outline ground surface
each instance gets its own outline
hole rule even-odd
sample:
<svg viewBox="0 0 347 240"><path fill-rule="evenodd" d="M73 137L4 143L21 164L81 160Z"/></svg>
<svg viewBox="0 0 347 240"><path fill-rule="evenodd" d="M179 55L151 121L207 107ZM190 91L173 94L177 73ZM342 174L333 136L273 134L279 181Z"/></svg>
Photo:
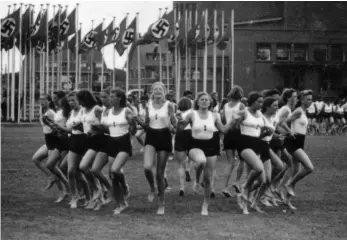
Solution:
<svg viewBox="0 0 347 240"><path fill-rule="evenodd" d="M334 136L307 137L307 150L315 166L315 172L297 186L297 197L293 202L298 209L294 214L282 211L284 207L266 209L267 214L263 215L253 212L247 216L242 215L237 207L235 198L227 199L218 193L211 205L209 218L200 216L200 208L202 201L202 192L195 196L188 185L185 197L178 197L178 181L175 161L169 163L169 182L173 189L167 195L165 216L156 216L156 204L147 202L148 187L143 172L141 155L137 154L128 162L125 169L126 178L130 185L132 195L129 200L130 208L119 216L115 217L111 214L113 209L111 205L105 207L97 212L80 209L72 210L67 207L67 201L60 204L53 203L57 195L57 191L41 192L47 180L35 167L31 160L32 153L43 143L42 133L39 127L4 127L0 130L2 135L1 158L1 201L1 239L7 239L57 240L84 239L170 239L180 240L185 239L275 239L311 240L325 239L330 240L347 238L347 137ZM224 177L225 159L218 163L218 170L217 192L221 191Z"/></svg>

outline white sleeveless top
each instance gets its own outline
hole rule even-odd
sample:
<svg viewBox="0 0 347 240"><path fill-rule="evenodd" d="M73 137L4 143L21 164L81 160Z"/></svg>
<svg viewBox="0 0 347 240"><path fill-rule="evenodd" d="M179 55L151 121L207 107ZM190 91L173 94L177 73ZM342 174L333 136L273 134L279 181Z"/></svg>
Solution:
<svg viewBox="0 0 347 240"><path fill-rule="evenodd" d="M182 117L183 121L184 120L188 117L187 116L193 111L190 109L186 111L181 113ZM183 129L186 130L190 130L191 128L191 124L190 123Z"/></svg>
<svg viewBox="0 0 347 240"><path fill-rule="evenodd" d="M333 108L333 104L328 104L330 105L326 104L324 110L325 113L332 113Z"/></svg>
<svg viewBox="0 0 347 240"><path fill-rule="evenodd" d="M193 116L194 114L192 126L191 128L192 130L192 137L195 139L205 140L212 139L213 135L213 134L215 131L215 124L212 112L208 111L208 115L207 119L201 119L197 111L195 110L193 110Z"/></svg>
<svg viewBox="0 0 347 240"><path fill-rule="evenodd" d="M52 129L47 125L44 122L43 124L42 118L40 118L40 122L42 126L43 132L44 134L48 134L52 133ZM55 114L54 110L50 109L49 109L42 115L45 116L46 116L53 120L54 120L55 116Z"/></svg>
<svg viewBox="0 0 347 240"><path fill-rule="evenodd" d="M67 128L70 129L73 127L71 126L78 124L82 122L82 109L79 109L77 116L75 110L72 110L70 114L70 116L66 123ZM79 130L72 129L72 134L81 134L84 133Z"/></svg>
<svg viewBox="0 0 347 240"><path fill-rule="evenodd" d="M265 121L263 122L265 122L265 126L269 128L274 132L277 125L278 124L278 120L276 116L271 116L270 119L268 119L264 116L263 116ZM264 137L265 138L261 139L267 142L270 142L273 136L273 133L272 135Z"/></svg>
<svg viewBox="0 0 347 240"><path fill-rule="evenodd" d="M101 116L100 123L104 125L107 125L107 121L108 115L106 112L107 110L105 106L103 106L103 110Z"/></svg>
<svg viewBox="0 0 347 240"><path fill-rule="evenodd" d="M241 102L238 103L232 107L229 107L229 103L225 104L224 108L224 112L226 120L226 123L228 123L234 120L236 115L240 112L240 106Z"/></svg>
<svg viewBox="0 0 347 240"><path fill-rule="evenodd" d="M311 114L314 114L316 111L315 105L313 103L307 108L307 112Z"/></svg>
<svg viewBox="0 0 347 240"><path fill-rule="evenodd" d="M114 115L113 112L113 108L109 110L109 113L107 119L107 125L109 126L110 136L113 137L119 137L129 133L129 126L128 122L126 118L126 109L128 108L123 108L121 112L117 115Z"/></svg>
<svg viewBox="0 0 347 240"><path fill-rule="evenodd" d="M170 123L169 113L168 106L170 102L168 101L166 101L160 109L155 109L153 106L152 102L149 103L149 110L148 108L149 113L149 117L150 121L149 124L150 128L155 129L161 129L168 128Z"/></svg>
<svg viewBox="0 0 347 240"><path fill-rule="evenodd" d="M91 111L87 113L85 108L83 108L82 113L82 118L84 133L89 133L91 130L91 125L94 124L100 124L100 120L96 117L95 112L95 108L98 106L94 106L91 110Z"/></svg>
<svg viewBox="0 0 347 240"><path fill-rule="evenodd" d="M324 102L322 101L316 101L315 104L317 107L318 111L321 111L322 110L324 106Z"/></svg>
<svg viewBox="0 0 347 240"><path fill-rule="evenodd" d="M284 106L282 106L278 111L276 114L276 116L279 120L280 118L280 116L284 113L282 112L288 111L289 113L287 117L288 118L283 120L286 121L289 117L292 112L290 108L286 105Z"/></svg>
<svg viewBox="0 0 347 240"><path fill-rule="evenodd" d="M65 127L67 119L63 116L63 110L61 109L57 111L54 117L54 122L58 125L62 127Z"/></svg>
<svg viewBox="0 0 347 240"><path fill-rule="evenodd" d="M291 124L291 129L294 133L303 134L301 135L306 135L307 131L308 121L306 114L303 110L301 110L301 114L300 118L294 120Z"/></svg>
<svg viewBox="0 0 347 240"><path fill-rule="evenodd" d="M344 113L344 109L342 105L340 106L337 105L336 108L336 112L339 114L343 114Z"/></svg>
<svg viewBox="0 0 347 240"><path fill-rule="evenodd" d="M139 107L139 111L138 115L140 119L144 121L146 116L146 108L144 108L140 103Z"/></svg>
<svg viewBox="0 0 347 240"><path fill-rule="evenodd" d="M257 115L260 117L257 117L257 118L252 115L247 108L245 109L246 113L246 117L243 121L240 126L241 134L253 137L259 137L261 132L261 127L265 126L264 125L264 120L262 115L260 111L257 111Z"/></svg>

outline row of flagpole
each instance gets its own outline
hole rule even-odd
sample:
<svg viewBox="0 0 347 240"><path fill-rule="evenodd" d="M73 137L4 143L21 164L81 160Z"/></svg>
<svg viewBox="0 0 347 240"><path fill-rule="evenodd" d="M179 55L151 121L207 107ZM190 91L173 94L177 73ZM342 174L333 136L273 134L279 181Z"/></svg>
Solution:
<svg viewBox="0 0 347 240"><path fill-rule="evenodd" d="M18 91L18 116L17 121L20 122L21 112L21 100L23 96L23 119L26 120L27 92L26 93L28 73L31 80L29 83L29 120L33 120L34 116L35 90L35 52L31 45L30 39L29 52L29 58L27 54L22 64L22 57L19 58L20 65ZM50 74L49 61L49 51L39 53L39 72L40 94L52 92L55 90L54 83L55 74L54 61L57 60L56 75L57 90L61 90L61 76L62 72L61 65L63 52L58 51L55 57L54 51L51 56L51 89L49 89L49 78ZM188 48L188 44L185 44L185 70L184 75L187 90L191 89L191 80L195 80L195 92L198 92L198 48L196 43L195 47L195 71L192 72L192 48ZM5 70L7 74L7 97L10 93L10 89L9 85L11 84L11 101L7 101L7 116L11 115L11 120L15 119L14 113L15 83L15 68L16 58L15 49L13 46L12 53L12 79L10 82L9 70L10 55L8 51L8 63ZM179 44L176 43L174 50L174 71L176 90L176 99L180 98L182 62ZM81 54L79 54L79 33L77 26L75 30L76 43L75 74L75 90L81 82ZM230 78L231 86L234 85L234 12L232 9L230 22L231 34L230 69ZM179 21L184 13L186 24L185 35L187 39L188 31L193 27L192 12L189 13L189 22L187 22L188 14L187 8L185 13L178 12L175 6L174 13L174 24ZM203 91L207 91L207 63L208 49L207 36L204 40L203 75ZM217 82L216 77L216 41L213 44L213 75L212 90L216 91ZM141 89L141 77L140 46L137 46L137 74L138 76L137 87ZM162 66L162 48L158 40L159 62L159 80L163 81ZM88 88L91 89L94 69L93 58L94 53L92 49L91 53L90 76L88 79ZM129 55L127 53L125 89L127 93L129 89ZM222 95L224 95L224 55L225 53L223 49L222 54L222 76L221 87ZM115 48L113 48L113 63L112 86L115 87ZM167 52L166 57L166 70L167 86L170 87L169 76L169 67L168 63L169 55ZM139 12L136 15L136 25L137 32L135 32L136 40L140 39L139 28ZM68 80L70 76L70 57L69 50L67 50L67 64L66 68ZM101 69L101 89L104 89L104 65L102 60ZM206 9L203 16L206 24L208 21L208 10ZM20 32L19 37L19 49L22 50L22 35ZM217 17L217 10L214 10L214 25L216 25ZM48 33L48 16L46 12L46 32ZM47 34L45 38L47 49L49 40ZM205 23L204 33L208 32L208 27ZM60 14L61 8L59 8L58 21L60 24ZM197 13L195 16L195 26L197 23ZM224 23L224 10L221 15ZM126 19L126 27L128 24L128 13ZM25 55L28 51L27 47L25 44ZM161 8L159 11L159 20L161 17ZM76 27L78 24L78 14L76 20ZM78 12L78 3L76 9L76 15ZM115 24L115 18L113 18L113 27ZM34 19L29 19L31 25ZM100 50L104 55L104 48ZM12 42L15 46L15 37ZM49 4L48 3L46 11L48 11ZM92 21L92 29L94 29L94 25ZM20 21L20 30L21 28L22 21ZM20 17L21 13L22 3L20 9ZM11 112L9 107L11 102ZM129 54L129 48L126 49ZM16 4L13 5L15 10ZM43 8L41 4L41 12Z"/></svg>

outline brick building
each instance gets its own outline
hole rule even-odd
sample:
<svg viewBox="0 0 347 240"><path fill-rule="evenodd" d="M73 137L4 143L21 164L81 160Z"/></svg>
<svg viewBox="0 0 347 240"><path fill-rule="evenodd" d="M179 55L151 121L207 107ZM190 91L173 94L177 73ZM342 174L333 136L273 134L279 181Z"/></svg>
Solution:
<svg viewBox="0 0 347 240"><path fill-rule="evenodd" d="M280 89L287 87L293 87L298 89L311 88L318 94L325 96L337 96L347 93L347 3L343 2L245 2L226 1L228 2L216 2L217 9L226 11L226 18L230 19L229 9L235 9L235 45L234 83L243 87L246 92L276 87ZM227 47L224 67L226 70L224 79L226 94L230 88L230 47ZM154 76L147 72L148 65L156 65L151 61L147 61L146 57L153 47L141 48L141 64L145 76ZM208 51L208 86L208 91L212 91L212 47ZM192 9L193 14L198 2L174 2L182 13L186 9ZM221 91L221 51L217 51L217 91ZM198 51L199 78L198 82L199 90L202 90L202 75L203 51ZM185 87L184 71L186 67L183 55L181 69L181 93ZM194 73L195 57L193 57L191 67L191 80ZM136 58L134 58L130 68L136 69ZM192 80L191 90L194 90L194 84ZM137 81L131 77L129 81ZM211 8L208 13L213 13Z"/></svg>

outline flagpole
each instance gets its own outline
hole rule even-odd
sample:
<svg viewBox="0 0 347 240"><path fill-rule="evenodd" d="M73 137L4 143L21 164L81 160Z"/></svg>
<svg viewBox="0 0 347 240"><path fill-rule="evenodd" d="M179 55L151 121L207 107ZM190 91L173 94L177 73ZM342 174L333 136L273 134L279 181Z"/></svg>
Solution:
<svg viewBox="0 0 347 240"><path fill-rule="evenodd" d="M112 50L113 52L113 64L112 73L113 71L112 78L112 88L115 88L115 50L116 52L115 47L116 43L114 43L113 46ZM113 31L115 28L115 21L116 17L113 17Z"/></svg>
<svg viewBox="0 0 347 240"><path fill-rule="evenodd" d="M78 32L79 34L78 25L78 8L79 4L77 2L76 7L76 16L75 23L76 29L75 36L75 89L76 91L79 87L78 86L80 82L79 75L79 71L78 62L79 56L78 52L79 44L79 37Z"/></svg>
<svg viewBox="0 0 347 240"><path fill-rule="evenodd" d="M221 98L223 98L225 94L224 93L224 66L225 62L224 64L225 51L223 49L222 51L222 64L221 81ZM221 24L222 29L220 29L221 38L219 39L223 39L224 37L224 11L222 11L222 26Z"/></svg>
<svg viewBox="0 0 347 240"><path fill-rule="evenodd" d="M90 70L90 77L88 85L88 90L91 91L93 90L92 86L93 76L93 53L94 49L92 48L90 52L90 61L91 63L90 67L91 65ZM92 21L92 30L94 30L94 24L93 26L94 20L90 20Z"/></svg>
<svg viewBox="0 0 347 240"><path fill-rule="evenodd" d="M231 88L233 88L234 84L234 9L232 9L231 12L231 22L230 20L231 24Z"/></svg>
<svg viewBox="0 0 347 240"><path fill-rule="evenodd" d="M34 65L35 60L33 56L35 52L32 51L32 47L31 36L29 38L29 47L30 51L29 56L30 56L29 69L29 73L30 77L29 78L30 92L29 96L30 96L29 100L30 102L29 107L30 105L29 115L29 117L30 123L33 119L33 115L34 103L33 99L34 97L34 93L35 83L34 78L35 68L33 67ZM31 14L30 15L30 25L31 27L35 19L32 19L34 11L34 5L31 5L33 13Z"/></svg>
<svg viewBox="0 0 347 240"><path fill-rule="evenodd" d="M140 52L140 45L138 45L137 48L137 57L138 73L138 89L141 89L141 69ZM137 27L136 25L137 34L136 32L137 39L138 41L140 37L139 28L139 12L137 12L136 15L137 15L136 23ZM141 95L141 92L139 92L139 95ZM133 45L135 42L134 40Z"/></svg>
<svg viewBox="0 0 347 240"><path fill-rule="evenodd" d="M45 60L46 68L46 92L48 95L49 91L49 52L48 39L49 41L48 36L48 18L49 4L47 4L47 8L46 12L47 10L46 21L46 62Z"/></svg>
<svg viewBox="0 0 347 240"><path fill-rule="evenodd" d="M126 68L126 82L125 86L126 84L125 88L126 87L125 91L126 89L125 93L127 94L129 90L129 49L128 46L126 50L127 50ZM128 23L128 17L129 13L127 13L127 20L126 27Z"/></svg>
<svg viewBox="0 0 347 240"><path fill-rule="evenodd" d="M78 80L79 85L81 82L82 71L81 62L81 54L77 54L78 58L77 60L78 62L78 75L79 73ZM82 23L78 23L80 24L80 29L82 29ZM76 42L79 42L79 38L78 41ZM78 48L77 51L78 53Z"/></svg>
<svg viewBox="0 0 347 240"><path fill-rule="evenodd" d="M158 45L159 61L159 79L161 83L163 81L162 74L162 56L160 44L160 40L158 40ZM161 12L162 8L159 8L159 15L158 19L162 18L161 17Z"/></svg>
<svg viewBox="0 0 347 240"><path fill-rule="evenodd" d="M187 67L188 71L187 72L187 89L190 90L191 86L191 56L192 54L191 49L192 48L188 47L188 42L185 44L187 45L188 53L188 57L187 61L188 61ZM186 36L188 40L188 33L192 28L192 13L191 6L189 6L189 12L188 17L189 21L188 22L188 27L187 34Z"/></svg>
<svg viewBox="0 0 347 240"><path fill-rule="evenodd" d="M213 88L212 86L213 92L216 92L216 86L217 82L216 77L216 69L217 71L216 64L217 66L216 57L216 42L214 38L215 33L216 29L217 21L217 11L218 10L214 9L214 19L213 23L214 25L212 29L210 26L210 30L214 29L213 30L213 41L214 39L213 48Z"/></svg>
<svg viewBox="0 0 347 240"><path fill-rule="evenodd" d="M15 119L15 46L15 38L13 38L12 58L12 76L11 89L12 93L11 98L11 119L14 123ZM14 12L17 4L14 4L13 12Z"/></svg>
<svg viewBox="0 0 347 240"><path fill-rule="evenodd" d="M205 34L204 39L205 43L204 60L204 64L203 69L204 73L203 84L203 91L206 92L207 90L207 55L208 51L207 46L207 35L206 37L207 31L208 15L208 9L206 9L205 12L205 27L204 25L205 30Z"/></svg>
<svg viewBox="0 0 347 240"><path fill-rule="evenodd" d="M102 47L101 52L101 91L103 91L104 77L104 63L103 65L104 61L103 63L104 51L104 47ZM102 25L103 27L105 19L105 18L103 18Z"/></svg>
<svg viewBox="0 0 347 240"><path fill-rule="evenodd" d="M198 46L196 42L195 44L195 96L197 96L198 90ZM198 23L198 11L196 8L195 21L196 26Z"/></svg>
<svg viewBox="0 0 347 240"><path fill-rule="evenodd" d="M20 3L19 9L20 13L19 28L19 48L20 52L19 57L19 76L18 81L19 79L18 86L18 97L17 114L18 114L17 118L17 122L20 123L21 113L21 104L22 86L22 72L23 74L22 67L22 56L21 52L22 48L22 7L23 3ZM14 48L15 50L15 46L14 44Z"/></svg>
<svg viewBox="0 0 347 240"><path fill-rule="evenodd" d="M24 45L25 51L25 56L23 69L24 71L24 76L23 91L24 89L23 98L23 120L26 121L26 113L27 105L26 107L27 89L27 77L28 65L27 67L28 61L27 57L28 59L27 45L25 40L25 47ZM30 22L30 14L31 16L30 9L30 4L28 9L29 13L29 24ZM27 7L27 5L24 6ZM25 36L24 36L25 38L27 37Z"/></svg>
<svg viewBox="0 0 347 240"><path fill-rule="evenodd" d="M173 12L174 10L174 22L173 31L175 42L174 54L175 68L175 75L174 73L175 83L176 89L175 94L176 92L176 100L178 103L179 99L179 93L177 85L178 79L178 68L177 49L176 30L177 18L177 6L175 3L174 7Z"/></svg>
<svg viewBox="0 0 347 240"><path fill-rule="evenodd" d="M57 59L57 90L61 90L61 55L62 53L60 47L61 49L60 38L60 34L58 34L58 41L57 46L58 44ZM58 4L58 21L60 25L60 20L61 8L62 8L61 4Z"/></svg>
<svg viewBox="0 0 347 240"><path fill-rule="evenodd" d="M170 84L169 77L170 79L169 70L169 62L168 64L169 60L168 62L169 56L169 51L167 48L166 57L166 71L167 75L166 73L167 77L166 75L167 81L167 89L168 93L170 89ZM165 11L167 14L167 9L168 9L166 6Z"/></svg>
<svg viewBox="0 0 347 240"><path fill-rule="evenodd" d="M9 71L10 61L10 50L7 50L7 63L8 61L7 66L7 113L6 118L7 116L7 121L9 121L10 117L10 97L11 99L10 94L10 75ZM8 16L11 12L11 7L13 6L9 5L8 6Z"/></svg>
<svg viewBox="0 0 347 240"><path fill-rule="evenodd" d="M53 49L51 56L51 77L52 75L51 80L51 94L53 94L54 90L54 58L55 54ZM53 20L53 22L56 14L56 13L55 9L56 5L53 5L53 18L54 16ZM59 29L60 27L60 23L58 19L58 34L61 34L59 33L60 29ZM57 45L57 48L61 47Z"/></svg>
<svg viewBox="0 0 347 240"><path fill-rule="evenodd" d="M185 90L189 90L188 67L188 44L187 40L188 30L188 12L186 8L185 11L185 70L184 75L186 82Z"/></svg>
<svg viewBox="0 0 347 240"><path fill-rule="evenodd" d="M177 72L178 70L177 85L177 101L179 101L180 97L180 92L181 88L180 83L181 85L181 52L179 48L179 43L176 42L176 47L178 63L178 68ZM181 20L180 12L178 10L178 18ZM179 31L181 31L180 29Z"/></svg>

